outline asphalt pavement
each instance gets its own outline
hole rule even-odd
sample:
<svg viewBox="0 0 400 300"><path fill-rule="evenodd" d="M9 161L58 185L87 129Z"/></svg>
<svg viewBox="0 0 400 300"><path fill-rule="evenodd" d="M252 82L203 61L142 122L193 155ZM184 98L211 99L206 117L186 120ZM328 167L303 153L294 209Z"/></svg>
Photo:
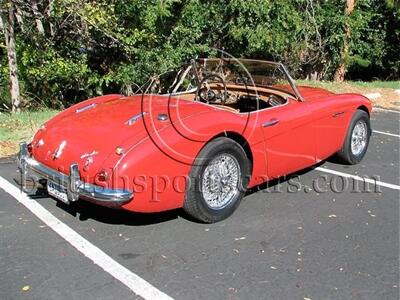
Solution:
<svg viewBox="0 0 400 300"><path fill-rule="evenodd" d="M374 133L366 157L359 165L345 166L332 161L322 163L318 169L307 169L288 181L276 182L271 186L263 186L248 193L233 216L217 224L199 224L187 219L180 210L148 215L108 209L85 202L79 201L68 206L45 195L36 195L34 199L60 221L106 253L114 260L167 295L176 299L399 299L399 189L371 184L363 186L362 182L324 172L324 168L352 175L365 176L400 187L399 162L399 137ZM138 295L75 248L13 197L0 188L0 299L142 299ZM374 130L399 135L399 113L378 111L373 114L372 125ZM0 161L0 176L12 183L18 175L13 158Z"/></svg>

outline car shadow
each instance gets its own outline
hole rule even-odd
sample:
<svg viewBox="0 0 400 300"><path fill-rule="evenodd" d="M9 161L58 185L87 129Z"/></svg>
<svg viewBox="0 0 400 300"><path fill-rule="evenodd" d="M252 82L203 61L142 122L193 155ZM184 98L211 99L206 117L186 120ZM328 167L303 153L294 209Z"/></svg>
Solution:
<svg viewBox="0 0 400 300"><path fill-rule="evenodd" d="M171 221L177 219L182 215L181 210L178 209L164 212L152 213L139 213L118 209L114 209L101 206L84 201L80 201L74 202L68 205L54 199L57 203L56 205L74 217L78 217L80 221L86 221L91 219L102 223L135 226L142 226L156 224Z"/></svg>
<svg viewBox="0 0 400 300"><path fill-rule="evenodd" d="M181 209L177 209L163 212L153 213L140 213L128 211L120 209L114 209L97 205L86 201L79 201L66 204L51 197L47 193L46 189L43 187L38 187L34 193L28 195L33 199L50 198L54 200L56 204L56 206L63 210L67 213L81 221L86 221L91 219L106 224L115 224L133 226L143 226L167 222L181 218L191 222L202 223L188 215ZM298 177L311 171L315 168L324 164L324 161L313 166L283 177L278 178L261 184L247 190L245 197L263 190L270 189L291 179Z"/></svg>
<svg viewBox="0 0 400 300"><path fill-rule="evenodd" d="M86 221L91 219L102 223L109 224L135 226L142 226L161 223L173 220L181 217L185 219L191 219L180 209L172 210L164 212L154 213L139 213L118 209L108 208L85 201L79 201L66 204L49 196L45 188L39 186L34 193L29 193L29 198L37 200L49 198L55 201L56 206L72 216L79 219L81 221Z"/></svg>
<svg viewBox="0 0 400 300"><path fill-rule="evenodd" d="M326 158L326 162L329 162L334 164L343 166L345 168L350 168L351 166L351 164L343 162L338 156L334 155L332 156L327 159Z"/></svg>
<svg viewBox="0 0 400 300"><path fill-rule="evenodd" d="M247 190L245 196L249 196L250 195L264 190L271 189L278 185L286 182L290 180L291 179L297 178L313 170L318 167L322 166L325 162L326 161L322 161L312 166L295 172L266 182L251 188ZM328 160L326 160L330 162L332 161Z"/></svg>

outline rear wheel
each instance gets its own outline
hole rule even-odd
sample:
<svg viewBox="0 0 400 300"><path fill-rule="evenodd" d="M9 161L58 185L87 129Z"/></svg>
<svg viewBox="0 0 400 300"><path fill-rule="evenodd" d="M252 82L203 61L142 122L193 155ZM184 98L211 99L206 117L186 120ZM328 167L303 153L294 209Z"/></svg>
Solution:
<svg viewBox="0 0 400 300"><path fill-rule="evenodd" d="M365 111L361 110L357 110L354 114L347 133L342 149L337 153L338 158L345 163L352 164L356 164L360 162L365 155L367 150L371 133L370 121L369 116Z"/></svg>
<svg viewBox="0 0 400 300"><path fill-rule="evenodd" d="M243 148L236 142L231 139L225 137L221 137L213 140L204 147L196 159L190 175L190 182L186 194L184 209L189 215L198 220L207 223L213 223L224 219L231 215L238 206L245 193L249 178L250 168L250 164Z"/></svg>

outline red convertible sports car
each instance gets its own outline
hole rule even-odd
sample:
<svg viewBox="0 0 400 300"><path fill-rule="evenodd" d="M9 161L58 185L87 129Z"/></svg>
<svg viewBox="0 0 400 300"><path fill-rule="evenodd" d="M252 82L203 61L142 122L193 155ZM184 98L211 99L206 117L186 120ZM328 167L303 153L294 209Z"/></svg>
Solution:
<svg viewBox="0 0 400 300"><path fill-rule="evenodd" d="M42 126L29 143L22 143L18 159L22 185L26 186L27 179L45 185L50 195L66 203L70 203L79 199L110 207L116 207L137 212L156 212L180 208L196 219L208 223L217 222L231 215L238 206L247 189L268 181L311 166L335 154L346 164L357 164L366 153L371 132L370 124L371 102L359 94L335 94L322 89L297 86L281 63L254 60L220 59L195 59L176 70L152 77L131 96L115 94L98 97L77 104L60 113Z"/></svg>

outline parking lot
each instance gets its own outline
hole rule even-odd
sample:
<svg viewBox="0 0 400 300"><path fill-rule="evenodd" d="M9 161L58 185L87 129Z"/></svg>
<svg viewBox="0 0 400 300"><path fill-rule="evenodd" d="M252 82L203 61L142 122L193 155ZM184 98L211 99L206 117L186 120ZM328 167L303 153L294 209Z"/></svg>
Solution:
<svg viewBox="0 0 400 300"><path fill-rule="evenodd" d="M234 215L224 221L214 224L201 224L188 220L181 211L147 215L108 209L79 201L68 206L44 195L28 201L8 185L18 176L13 159L3 159L0 164L0 197L0 299L140 299L144 298L209 299L399 299L399 194L400 190L399 157L399 112L376 109L372 119L373 134L367 155L359 165L347 166L325 161L315 169L305 170L289 181L277 182L249 192ZM359 178L370 178L365 185Z"/></svg>

